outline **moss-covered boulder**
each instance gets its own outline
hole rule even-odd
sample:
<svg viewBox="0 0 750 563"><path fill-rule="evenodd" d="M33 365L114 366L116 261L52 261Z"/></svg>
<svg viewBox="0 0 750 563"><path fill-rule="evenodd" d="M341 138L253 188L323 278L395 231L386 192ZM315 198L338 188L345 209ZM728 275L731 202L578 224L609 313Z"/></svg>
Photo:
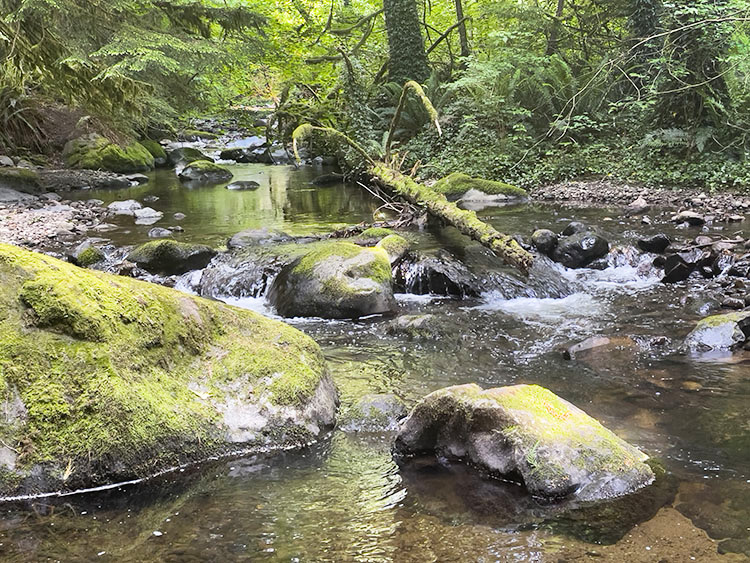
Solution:
<svg viewBox="0 0 750 563"><path fill-rule="evenodd" d="M204 245L184 243L172 240L158 240L148 242L137 247L127 255L127 259L153 274L175 275L194 270L205 268L217 252L209 246Z"/></svg>
<svg viewBox="0 0 750 563"><path fill-rule="evenodd" d="M654 474L645 461L648 456L618 437L584 412L546 389L535 385L520 385L484 390L473 383L440 389L421 400L400 427L394 447L398 455L433 454L451 459L465 460L494 475L503 476L519 475L531 495L552 499L571 497L586 501L601 500L628 494L649 484L654 480Z"/></svg>
<svg viewBox="0 0 750 563"><path fill-rule="evenodd" d="M393 265L400 261L405 256L409 250L411 245L404 237L396 234L389 234L380 240L376 245L376 247L383 249L388 255L390 263Z"/></svg>
<svg viewBox="0 0 750 563"><path fill-rule="evenodd" d="M207 160L197 160L189 164L178 172L178 176L181 180L195 183L212 184L225 182L232 179L233 175L231 171L224 167Z"/></svg>
<svg viewBox="0 0 750 563"><path fill-rule="evenodd" d="M93 133L69 141L65 146L62 154L68 167L73 168L100 170L121 173L141 172L148 171L154 168L154 157L143 145L137 142L132 142L124 146L119 145L100 135Z"/></svg>
<svg viewBox="0 0 750 563"><path fill-rule="evenodd" d="M0 245L0 413L0 494L11 494L66 490L143 477L183 463L259 447L293 446L308 442L335 421L336 394L318 347L308 336L284 324L250 312L136 280L85 270L64 262L7 245Z"/></svg>
<svg viewBox="0 0 750 563"><path fill-rule="evenodd" d="M24 168L10 167L0 167L0 188L12 190L28 194L38 194L43 192L40 181L40 176L36 171Z"/></svg>
<svg viewBox="0 0 750 563"><path fill-rule="evenodd" d="M178 146L167 150L168 163L172 166L185 166L193 162L200 161L209 161L213 162L213 160L199 150L192 147L182 147Z"/></svg>
<svg viewBox="0 0 750 563"><path fill-rule="evenodd" d="M393 294L391 268L387 253L379 248L364 248L348 242L331 242L321 245L283 268L275 280L269 293L269 299L282 316L289 317L356 318L368 315L390 313L396 308Z"/></svg>
<svg viewBox="0 0 750 563"><path fill-rule="evenodd" d="M168 157L166 151L159 142L151 139L144 139L139 142L153 156L154 160L155 166L159 167L168 164Z"/></svg>
<svg viewBox="0 0 750 563"><path fill-rule="evenodd" d="M502 196L506 198L523 198L527 196L527 192L521 188L501 182L472 177L466 174L458 172L455 172L441 179L432 186L433 190L444 195L449 198L462 198L472 191L490 196Z"/></svg>
<svg viewBox="0 0 750 563"><path fill-rule="evenodd" d="M750 310L709 316L698 322L696 326L688 335L685 340L684 347L688 352L700 353L716 351L729 351L741 347L750 337Z"/></svg>

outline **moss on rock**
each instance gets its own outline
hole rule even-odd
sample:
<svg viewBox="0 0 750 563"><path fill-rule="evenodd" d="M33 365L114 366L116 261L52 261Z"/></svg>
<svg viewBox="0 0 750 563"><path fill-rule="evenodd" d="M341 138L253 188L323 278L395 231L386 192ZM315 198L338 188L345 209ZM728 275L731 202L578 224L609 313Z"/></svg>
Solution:
<svg viewBox="0 0 750 563"><path fill-rule="evenodd" d="M205 183L221 183L232 179L233 175L231 171L226 168L208 160L197 160L190 163L178 173L179 179L187 181Z"/></svg>
<svg viewBox="0 0 750 563"><path fill-rule="evenodd" d="M40 184L40 176L36 171L24 168L8 167L0 167L0 188L12 189L20 192L32 194L37 194L43 191Z"/></svg>
<svg viewBox="0 0 750 563"><path fill-rule="evenodd" d="M418 404L401 427L395 446L400 454L434 453L453 458L466 459L492 473L504 475L518 472L530 493L549 498L560 498L573 495L580 500L599 500L627 494L653 482L654 474L646 462L647 456L618 437L584 412L545 388L535 385L520 385L484 390L473 383L445 388L430 394Z"/></svg>
<svg viewBox="0 0 750 563"><path fill-rule="evenodd" d="M490 195L503 195L509 197L522 198L527 196L526 191L521 188L501 182L477 178L473 178L463 173L455 172L441 179L432 186L432 189L449 197L461 197L471 189Z"/></svg>
<svg viewBox="0 0 750 563"><path fill-rule="evenodd" d="M250 312L136 280L81 269L64 262L7 245L0 246L0 401L6 405L20 404L0 427L2 441L19 454L0 474L0 493L35 492L89 486L144 476L175 465L248 447L291 445L309 439L334 420L335 394L318 347L308 336L284 324Z"/></svg>
<svg viewBox="0 0 750 563"><path fill-rule="evenodd" d="M162 166L167 163L168 159L167 154L164 148L160 143L152 139L144 139L139 142L154 158L155 165Z"/></svg>
<svg viewBox="0 0 750 563"><path fill-rule="evenodd" d="M384 250L388 256L390 263L393 265L404 257L410 248L410 243L402 236L394 234L390 234L382 239L377 243L376 247Z"/></svg>
<svg viewBox="0 0 750 563"><path fill-rule="evenodd" d="M371 227L366 229L361 233L360 237L364 239L381 239L387 237L395 232L391 229L380 227Z"/></svg>
<svg viewBox="0 0 750 563"><path fill-rule="evenodd" d="M143 172L148 171L154 168L154 158L148 150L141 144L134 141L124 146L119 145L100 135L93 133L69 141L64 147L63 156L67 165L72 168L102 170L120 173Z"/></svg>
<svg viewBox="0 0 750 563"><path fill-rule="evenodd" d="M316 246L299 259L283 268L272 285L269 298L282 316L317 316L327 318L351 318L393 311L392 275L388 254L381 248L364 248L349 242L328 242Z"/></svg>

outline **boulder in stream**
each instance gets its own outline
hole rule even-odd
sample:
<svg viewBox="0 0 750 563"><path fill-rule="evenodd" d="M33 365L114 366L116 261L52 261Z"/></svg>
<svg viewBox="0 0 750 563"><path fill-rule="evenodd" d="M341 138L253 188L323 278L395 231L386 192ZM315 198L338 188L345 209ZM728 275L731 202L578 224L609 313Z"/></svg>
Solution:
<svg viewBox="0 0 750 563"><path fill-rule="evenodd" d="M462 263L445 250L441 250L432 256L418 252L410 252L399 262L394 271L395 282L398 289L405 292L419 295L430 294L449 296L460 298L478 296L482 293L481 281Z"/></svg>
<svg viewBox="0 0 750 563"><path fill-rule="evenodd" d="M671 243L671 241L668 236L662 233L661 233L648 237L642 238L637 241L638 247L645 252L648 252L660 254L664 252Z"/></svg>
<svg viewBox="0 0 750 563"><path fill-rule="evenodd" d="M221 183L232 179L233 175L231 171L211 161L205 160L197 160L189 164L179 171L178 176L181 180L190 182L207 184L214 183Z"/></svg>
<svg viewBox="0 0 750 563"><path fill-rule="evenodd" d="M233 191L250 191L258 189L261 186L258 182L250 180L242 180L238 181L234 181L226 186L227 189Z"/></svg>
<svg viewBox="0 0 750 563"><path fill-rule="evenodd" d="M557 245L552 252L551 256L553 260L569 268L575 269L587 266L596 260L605 256L609 251L609 245L608 241L599 235L591 231L585 230L574 230L572 235L560 237ZM563 233L569 232L573 223L570 224Z"/></svg>
<svg viewBox="0 0 750 563"><path fill-rule="evenodd" d="M166 239L162 239L141 244L128 254L127 260L136 264L150 273L168 275L175 275L206 267L217 252L209 246L196 244L190 244Z"/></svg>
<svg viewBox="0 0 750 563"><path fill-rule="evenodd" d="M631 493L653 482L655 474L646 463L647 455L618 437L580 409L546 389L536 385L518 385L484 390L474 383L446 388L433 392L421 400L402 423L394 447L395 453L400 456L431 454L449 459L466 461L496 476L519 475L531 495L547 499L559 499L570 497L583 501L594 501L613 498Z"/></svg>
<svg viewBox="0 0 750 563"><path fill-rule="evenodd" d="M167 153L169 164L172 166L186 166L190 163L203 160L213 162L213 160L196 148L184 146L178 146L167 149Z"/></svg>
<svg viewBox="0 0 750 563"><path fill-rule="evenodd" d="M289 317L356 318L376 314L392 313L395 309L391 268L387 253L382 248L364 248L348 242L327 242L319 245L313 250L283 268L272 285L268 298L281 316Z"/></svg>
<svg viewBox="0 0 750 563"><path fill-rule="evenodd" d="M516 198L518 199L527 197L527 192L521 188L506 183L478 178L473 178L465 174L459 172L455 172L439 180L432 187L433 190L444 195L450 199L455 199L463 197L470 192L480 193L489 196L503 196L503 198Z"/></svg>
<svg viewBox="0 0 750 563"><path fill-rule="evenodd" d="M0 294L0 404L4 415L0 448L0 494L10 495L72 490L146 477L162 470L214 456L252 449L297 446L308 443L334 423L337 397L318 344L298 330L255 313L128 278L78 268L69 263L7 245L0 245L0 277L4 280Z"/></svg>
<svg viewBox="0 0 750 563"><path fill-rule="evenodd" d="M531 239L532 243L537 249L541 253L548 256L554 251L558 243L558 235L549 229L537 229L532 235Z"/></svg>
<svg viewBox="0 0 750 563"><path fill-rule="evenodd" d="M142 144L133 141L125 145L121 145L95 133L91 133L72 140L66 143L63 152L63 157L67 166L71 168L99 170L121 173L146 172L153 169L155 165L154 157Z"/></svg>
<svg viewBox="0 0 750 563"><path fill-rule="evenodd" d="M729 351L740 347L750 338L750 311L743 311L709 316L701 320L685 339L684 348L690 352Z"/></svg>

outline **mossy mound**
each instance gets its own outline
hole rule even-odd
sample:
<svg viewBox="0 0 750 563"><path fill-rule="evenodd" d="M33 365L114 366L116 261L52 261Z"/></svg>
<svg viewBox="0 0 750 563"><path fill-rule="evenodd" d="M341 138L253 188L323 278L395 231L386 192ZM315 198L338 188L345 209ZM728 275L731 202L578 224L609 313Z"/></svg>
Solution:
<svg viewBox="0 0 750 563"><path fill-rule="evenodd" d="M43 191L40 184L40 176L36 171L23 168L9 167L0 167L0 188L11 189L20 192L31 194L37 194Z"/></svg>
<svg viewBox="0 0 750 563"><path fill-rule="evenodd" d="M410 243L402 236L395 234L391 234L381 239L377 244L376 247L383 249L388 255L390 263L393 265L402 259L406 255L410 248Z"/></svg>
<svg viewBox="0 0 750 563"><path fill-rule="evenodd" d="M179 171L178 176L181 180L199 183L218 183L225 182L232 179L233 175L231 171L226 168L208 160L197 160L189 164Z"/></svg>
<svg viewBox="0 0 750 563"><path fill-rule="evenodd" d="M154 140L150 139L144 139L139 142L153 156L154 160L156 166L163 166L167 164L168 160L167 154L165 150L160 143Z"/></svg>
<svg viewBox="0 0 750 563"><path fill-rule="evenodd" d="M127 260L135 263L144 269L154 274L175 275L206 267L217 252L209 246L184 243L172 240L157 240L148 242L137 247L127 256Z"/></svg>
<svg viewBox="0 0 750 563"><path fill-rule="evenodd" d="M586 501L600 500L629 494L653 482L655 474L646 463L647 456L618 437L584 412L546 389L536 385L520 385L484 390L473 383L445 388L426 396L414 409L401 427L394 447L399 454L407 455L433 453L452 459L464 459L497 476L519 474L530 494L551 499L570 497Z"/></svg>
<svg viewBox="0 0 750 563"><path fill-rule="evenodd" d="M154 169L154 157L143 145L137 142L132 142L125 146L121 146L97 134L93 133L69 141L64 147L63 156L67 166L72 168L102 170L119 173L143 172Z"/></svg>
<svg viewBox="0 0 750 563"><path fill-rule="evenodd" d="M441 179L432 186L433 190L446 196L452 198L458 198L464 195L471 190L476 190L488 195L498 196L500 195L512 198L523 198L527 196L527 192L521 188L501 182L471 177L466 174L455 172Z"/></svg>
<svg viewBox="0 0 750 563"><path fill-rule="evenodd" d="M715 351L728 351L741 347L750 337L750 311L739 311L730 313L709 316L698 322L696 326L688 335L683 346L687 351L697 353Z"/></svg>
<svg viewBox="0 0 750 563"><path fill-rule="evenodd" d="M381 248L364 248L349 242L331 242L320 245L282 269L271 287L269 298L280 314L287 317L301 316L331 318L356 318L369 315L392 312L396 308L393 296L391 268L387 253Z"/></svg>
<svg viewBox="0 0 750 563"><path fill-rule="evenodd" d="M0 244L0 399L4 415L0 429L0 494L30 493L85 487L142 477L175 465L249 448L295 445L308 441L334 420L336 396L318 346L306 335L284 324L243 310L132 279L84 270L57 259Z"/></svg>
<svg viewBox="0 0 750 563"><path fill-rule="evenodd" d="M360 238L365 239L374 239L379 240L384 238L394 233L395 232L391 229L380 227L371 227L366 229L360 234Z"/></svg>

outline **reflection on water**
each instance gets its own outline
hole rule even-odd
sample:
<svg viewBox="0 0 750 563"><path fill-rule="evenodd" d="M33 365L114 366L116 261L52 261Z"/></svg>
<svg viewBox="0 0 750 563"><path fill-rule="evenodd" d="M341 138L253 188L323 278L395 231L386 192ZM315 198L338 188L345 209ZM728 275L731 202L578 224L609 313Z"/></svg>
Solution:
<svg viewBox="0 0 750 563"><path fill-rule="evenodd" d="M269 459L258 457L217 462L109 493L9 507L0 522L0 557L13 561L61 560L164 561L533 561L588 560L595 556L621 561L714 559L715 549L684 515L708 532L724 549L750 554L750 425L747 408L750 392L748 363L697 362L674 352L699 317L710 309L711 296L690 289L663 286L625 252L609 269L566 272L548 263L529 280L521 279L451 229L434 228L413 238L421 249L447 248L477 272L502 281L500 289L474 300L458 301L425 297L398 299L401 312L433 314L435 337L410 339L386 334L387 318L352 322L297 319L292 322L320 342L346 407L367 393L395 393L411 406L427 393L445 386L476 381L483 387L536 382L571 401L663 464L666 473L657 486L617 503L560 511L535 505L516 485L483 479L470 468L430 464L400 471L390 457L390 435L358 436L336 431L318 446ZM183 188L165 170L151 184L126 190L85 194L107 201L158 195L152 207L165 212L165 227L175 212L186 212L184 240L220 244L241 228L270 226L301 234L369 219L378 204L356 187L313 188L306 183L321 170L249 165L235 167L236 179L254 179L262 184L257 192L230 192L222 187ZM630 246L641 226L608 210L527 205L486 211L483 216L502 231L528 236L535 227L562 228L573 212L579 220L603 227L613 245ZM608 336L614 347L566 361L560 350L590 336ZM123 230L110 235L118 245L145 241L148 228L132 226L132 218L119 218ZM236 304L269 313L263 299L245 299ZM686 233L664 226L668 233L687 238ZM657 514L656 518L638 528L630 527ZM607 548L584 542L617 543Z"/></svg>

